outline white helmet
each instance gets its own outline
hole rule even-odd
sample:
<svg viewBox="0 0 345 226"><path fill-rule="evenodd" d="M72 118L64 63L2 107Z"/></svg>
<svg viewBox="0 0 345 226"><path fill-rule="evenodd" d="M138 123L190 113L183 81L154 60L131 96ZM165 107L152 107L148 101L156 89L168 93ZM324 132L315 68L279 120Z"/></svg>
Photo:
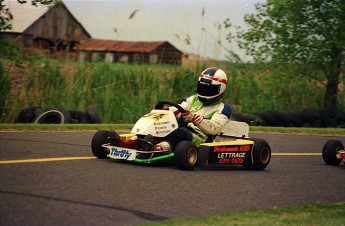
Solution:
<svg viewBox="0 0 345 226"><path fill-rule="evenodd" d="M197 95L200 101L205 104L210 104L218 100L223 97L225 90L227 86L227 77L224 71L220 69L214 67L212 68L208 68L203 71L200 75L198 81L197 91Z"/></svg>

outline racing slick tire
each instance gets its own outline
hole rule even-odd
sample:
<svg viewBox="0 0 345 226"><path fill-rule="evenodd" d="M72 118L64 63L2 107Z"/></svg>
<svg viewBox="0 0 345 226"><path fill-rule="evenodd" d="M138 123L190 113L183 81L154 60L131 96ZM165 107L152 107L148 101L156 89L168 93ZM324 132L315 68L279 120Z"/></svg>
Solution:
<svg viewBox="0 0 345 226"><path fill-rule="evenodd" d="M108 153L106 149L107 148L102 147L102 145L106 143L108 138L109 131L105 130L98 130L94 135L92 139L91 146L92 152L95 157L100 158L102 159L107 158Z"/></svg>
<svg viewBox="0 0 345 226"><path fill-rule="evenodd" d="M198 158L198 154L196 145L193 142L189 141L181 141L176 147L174 153L174 162L178 169L185 170L192 170L196 167Z"/></svg>
<svg viewBox="0 0 345 226"><path fill-rule="evenodd" d="M329 165L338 165L341 163L342 159L343 158L337 158L337 152L341 150L344 150L344 146L341 141L331 139L326 142L322 150L322 156L325 163Z"/></svg>
<svg viewBox="0 0 345 226"><path fill-rule="evenodd" d="M262 139L254 138L249 139L253 141L254 141L253 154L253 164L247 164L243 165L246 169L253 170L261 170L265 169L268 165L271 159L271 149L269 145L266 140Z"/></svg>

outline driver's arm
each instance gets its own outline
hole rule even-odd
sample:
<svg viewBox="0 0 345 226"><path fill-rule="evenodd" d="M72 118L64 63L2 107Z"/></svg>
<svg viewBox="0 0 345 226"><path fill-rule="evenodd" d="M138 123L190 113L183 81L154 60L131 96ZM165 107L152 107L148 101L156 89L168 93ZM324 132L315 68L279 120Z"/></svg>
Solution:
<svg viewBox="0 0 345 226"><path fill-rule="evenodd" d="M190 112L185 116L183 116L187 121L193 123L193 125L197 127L203 132L210 135L215 135L221 132L222 128L229 122L232 112L230 105L226 104L225 104L217 106L214 110L215 111L213 114L211 118L205 118L197 114L190 113Z"/></svg>
<svg viewBox="0 0 345 226"><path fill-rule="evenodd" d="M193 124L196 126L203 132L206 134L213 135L219 134L224 126L229 122L230 119L231 118L226 115L220 112L215 112L211 119L203 119L200 124L197 125Z"/></svg>

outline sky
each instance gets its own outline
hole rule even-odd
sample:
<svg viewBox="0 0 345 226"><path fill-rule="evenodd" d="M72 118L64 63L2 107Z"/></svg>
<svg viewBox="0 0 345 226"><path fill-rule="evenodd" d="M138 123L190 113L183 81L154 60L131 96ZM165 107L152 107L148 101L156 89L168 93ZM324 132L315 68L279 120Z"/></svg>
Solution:
<svg viewBox="0 0 345 226"><path fill-rule="evenodd" d="M168 41L177 48L186 53L191 53L199 55L203 57L220 60L226 59L227 53L225 49L229 49L240 55L245 62L251 58L245 55L244 51L239 49L235 42L230 43L226 40L226 36L230 31L234 33L235 29L229 30L225 29L223 23L225 19L229 18L233 26L240 26L246 28L244 21L245 14L250 14L255 13L255 4L265 0L64 0L65 5L75 17L94 38L105 39L131 41ZM5 4L8 6L14 17L13 26L14 31L22 31L27 27L46 11L46 7L33 7L30 3L22 4L17 3L17 0L5 0Z"/></svg>

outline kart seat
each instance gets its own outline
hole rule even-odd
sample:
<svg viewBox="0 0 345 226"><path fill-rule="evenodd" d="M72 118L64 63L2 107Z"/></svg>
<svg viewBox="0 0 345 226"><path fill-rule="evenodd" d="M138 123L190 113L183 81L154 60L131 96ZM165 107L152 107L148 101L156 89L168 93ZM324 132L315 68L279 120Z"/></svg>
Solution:
<svg viewBox="0 0 345 226"><path fill-rule="evenodd" d="M224 136L242 138L249 138L249 126L247 123L238 121L231 120L226 124L218 136Z"/></svg>
<svg viewBox="0 0 345 226"><path fill-rule="evenodd" d="M249 138L249 126L247 123L243 122L235 121L232 120L226 124L222 130L218 135L209 135L206 141L205 142L207 143L217 141L223 141L222 137L245 138ZM227 140L229 139L224 139Z"/></svg>

